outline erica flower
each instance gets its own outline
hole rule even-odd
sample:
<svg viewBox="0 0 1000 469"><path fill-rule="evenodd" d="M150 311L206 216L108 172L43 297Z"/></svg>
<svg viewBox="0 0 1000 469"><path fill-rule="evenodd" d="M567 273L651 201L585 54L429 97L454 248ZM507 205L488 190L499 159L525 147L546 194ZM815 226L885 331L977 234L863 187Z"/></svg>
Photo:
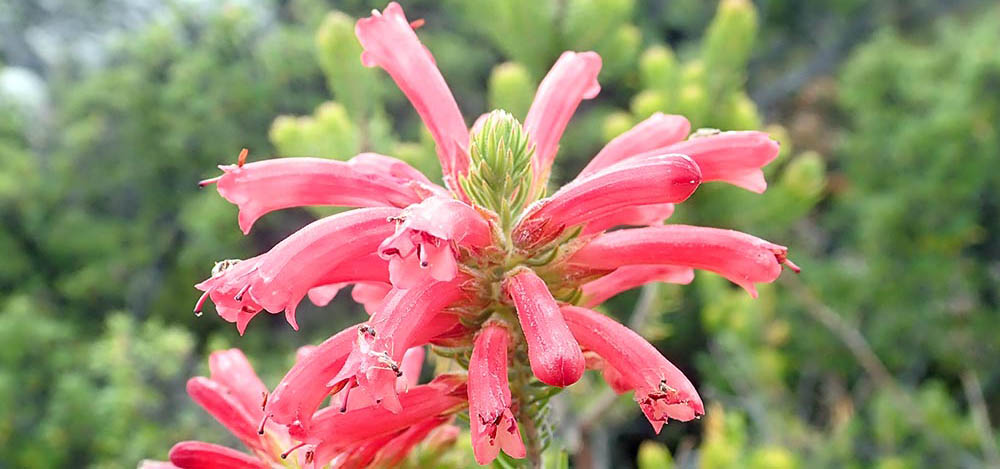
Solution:
<svg viewBox="0 0 1000 469"><path fill-rule="evenodd" d="M180 443L172 454L177 465L211 457L237 468L270 463L291 450L314 466L355 467L396 464L422 439L455 432L449 424L455 414L468 409L475 458L481 465L493 461L501 451L514 458L540 459L541 443L534 420L549 396L580 379L586 368L600 369L613 390L633 393L636 403L657 432L670 419L686 421L701 415L705 409L694 385L649 343L622 324L589 309L618 293L651 282L690 283L696 269L718 273L756 296L755 284L774 281L786 265L797 271L785 247L733 231L663 223L704 182L721 181L759 192L767 188L761 169L777 155L778 144L761 132L692 131L685 117L657 113L607 144L576 178L544 198L561 136L581 101L597 96L601 58L594 52L563 52L541 83L523 125L501 109L479 118L470 131L440 72L397 3L356 23L364 65L383 68L408 98L433 136L446 184L439 187L401 161L383 155L361 154L346 162L301 157L249 163L221 167L223 174L202 184L214 183L222 196L240 206L239 227L246 233L257 218L273 210L306 205L335 205L355 208L311 223L255 258L219 262L211 277L196 286L204 292L196 310L209 298L223 318L236 324L241 334L258 311L283 312L294 328L296 307L305 295L322 307L346 286L370 314L368 320L337 333L319 345L301 349L295 364L270 394L232 351L214 360L212 377L191 380L190 394L247 445L252 457L200 443ZM468 369L468 374L446 374L420 385L420 367L428 342L435 353Z"/></svg>

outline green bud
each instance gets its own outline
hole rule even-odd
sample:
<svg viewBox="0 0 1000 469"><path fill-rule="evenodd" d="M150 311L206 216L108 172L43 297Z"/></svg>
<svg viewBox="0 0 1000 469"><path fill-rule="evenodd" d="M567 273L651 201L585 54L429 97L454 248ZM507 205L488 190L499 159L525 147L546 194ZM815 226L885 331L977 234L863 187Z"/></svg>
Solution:
<svg viewBox="0 0 1000 469"><path fill-rule="evenodd" d="M722 0L716 14L706 33L702 46L702 56L708 72L710 94L718 96L724 95L737 89L743 83L746 65L757 31L757 16L755 8L749 0Z"/></svg>
<svg viewBox="0 0 1000 469"><path fill-rule="evenodd" d="M496 109L487 116L481 129L471 137L469 153L470 165L468 174L459 179L461 186L472 201L481 206L494 211L500 216L502 228L509 228L513 220L523 207L530 191L532 180L532 171L531 164L534 148L519 121L506 111Z"/></svg>
<svg viewBox="0 0 1000 469"><path fill-rule="evenodd" d="M623 111L616 111L606 116L602 126L602 136L604 142L608 142L631 128L635 123L630 113Z"/></svg>
<svg viewBox="0 0 1000 469"><path fill-rule="evenodd" d="M704 118L710 109L709 98L704 86L699 84L686 84L680 90L678 97L677 108L680 114L687 116L693 125L702 125Z"/></svg>
<svg viewBox="0 0 1000 469"><path fill-rule="evenodd" d="M674 463L671 455L666 446L661 443L650 440L646 440L641 443L639 448L637 462L638 469L670 469L674 467Z"/></svg>
<svg viewBox="0 0 1000 469"><path fill-rule="evenodd" d="M766 447L754 450L749 459L750 459L748 467L752 469L797 469L800 465L793 454L785 448L777 447Z"/></svg>
<svg viewBox="0 0 1000 469"><path fill-rule="evenodd" d="M312 116L295 117L289 116L279 116L272 124L268 137L281 155L288 156L306 156L329 155L347 159L360 151L357 129L341 104L331 101L320 105Z"/></svg>
<svg viewBox="0 0 1000 469"><path fill-rule="evenodd" d="M800 155L788 163L782 173L779 184L791 193L793 197L806 200L813 200L821 194L826 185L825 162L819 154L810 151Z"/></svg>
<svg viewBox="0 0 1000 469"><path fill-rule="evenodd" d="M647 118L656 112L661 112L668 109L669 103L667 96L662 92L648 89L640 92L633 97L630 107L633 113L640 120Z"/></svg>
<svg viewBox="0 0 1000 469"><path fill-rule="evenodd" d="M725 107L728 111L726 115L718 117L728 120L726 127L734 129L756 129L761 127L761 119L755 103L747 96L745 92L740 91L730 97L729 101Z"/></svg>
<svg viewBox="0 0 1000 469"><path fill-rule="evenodd" d="M316 32L315 41L318 62L326 77L328 86L336 100L342 103L353 116L367 116L372 113L378 101L380 87L379 76L375 70L363 66L360 61L362 48L355 35L355 19L341 12L335 11L328 14Z"/></svg>
<svg viewBox="0 0 1000 469"><path fill-rule="evenodd" d="M489 77L488 90L489 105L491 109L505 109L515 116L525 117L532 101L537 85L532 79L529 71L520 63L508 62L496 66Z"/></svg>
<svg viewBox="0 0 1000 469"><path fill-rule="evenodd" d="M660 90L666 92L670 92L676 86L678 71L678 65L672 50L666 46L655 46L648 49L640 56L639 63L640 83L643 88Z"/></svg>
<svg viewBox="0 0 1000 469"><path fill-rule="evenodd" d="M594 48L604 59L604 65L601 71L601 76L607 78L616 77L634 68L634 64L642 41L641 32L636 26L629 24L624 24L611 34L609 38Z"/></svg>
<svg viewBox="0 0 1000 469"><path fill-rule="evenodd" d="M566 5L565 10L564 29L566 38L573 49L582 50L596 48L610 36L631 17L634 6L634 0L570 0Z"/></svg>

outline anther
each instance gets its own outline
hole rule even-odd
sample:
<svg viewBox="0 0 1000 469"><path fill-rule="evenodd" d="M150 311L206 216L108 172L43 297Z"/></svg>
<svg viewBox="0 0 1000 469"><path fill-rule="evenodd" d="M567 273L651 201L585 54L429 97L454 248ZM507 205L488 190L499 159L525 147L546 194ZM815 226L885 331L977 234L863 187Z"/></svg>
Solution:
<svg viewBox="0 0 1000 469"><path fill-rule="evenodd" d="M280 455L281 459L287 459L288 456L294 451L306 445L308 443L302 442L299 443L286 451Z"/></svg>
<svg viewBox="0 0 1000 469"><path fill-rule="evenodd" d="M258 432L259 435L263 435L266 422L268 418L268 414L265 414L261 421L257 432Z"/></svg>
<svg viewBox="0 0 1000 469"><path fill-rule="evenodd" d="M195 306L193 311L196 317L200 317L202 314L201 310L202 310L204 304L209 297L209 291L205 291L200 297Z"/></svg>
<svg viewBox="0 0 1000 469"><path fill-rule="evenodd" d="M410 27L415 30L420 28L421 27L425 24L425 20L423 18L419 18L414 20L409 23Z"/></svg>
<svg viewBox="0 0 1000 469"><path fill-rule="evenodd" d="M250 284L247 284L240 289L238 293L234 296L234 300L237 301L242 301L242 299L244 295L248 290L250 288Z"/></svg>
<svg viewBox="0 0 1000 469"><path fill-rule="evenodd" d="M262 391L262 399L261 408L263 411L266 407L268 401L269 395L267 391Z"/></svg>
<svg viewBox="0 0 1000 469"><path fill-rule="evenodd" d="M238 159L238 167L242 167L246 162L246 161L248 154L248 150L247 148L243 148L239 154Z"/></svg>

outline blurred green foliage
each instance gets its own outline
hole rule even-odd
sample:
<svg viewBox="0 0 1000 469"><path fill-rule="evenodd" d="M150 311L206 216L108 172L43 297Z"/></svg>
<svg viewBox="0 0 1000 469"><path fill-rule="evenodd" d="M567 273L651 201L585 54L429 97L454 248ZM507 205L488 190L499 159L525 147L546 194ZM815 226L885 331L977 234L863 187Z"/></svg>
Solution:
<svg viewBox="0 0 1000 469"><path fill-rule="evenodd" d="M700 274L692 287L664 286L619 295L603 308L626 322L642 311L641 331L696 382L711 408L703 421L669 426L656 437L628 397L600 401L605 388L594 375L560 395L561 436L571 449L573 467L784 468L813 467L981 467L999 463L991 421L1000 419L999 337L994 326L998 308L1000 95L1000 11L966 1L967 9L941 21L929 21L951 2L781 1L499 0L487 2L415 0L404 4L411 19L427 19L419 34L433 52L468 121L496 107L523 119L539 81L562 50L594 49L604 57L600 98L583 103L561 143L555 182L567 181L607 141L654 112L686 114L695 128L768 129L782 144L782 154L766 169L770 188L762 195L714 183L702 187L671 221L741 229L788 246L805 273L762 288L756 301L716 276ZM299 344L314 343L359 317L358 308L339 299L326 312L302 305L302 333L291 333L280 318L258 317L243 338L213 314L194 320L192 284L209 274L213 260L253 256L324 211L291 210L266 216L246 238L236 228L234 206L194 184L249 147L251 160L277 155L347 158L366 150L402 157L433 177L439 174L432 140L404 98L382 71L362 67L352 22L385 2L301 0L226 3L179 1L152 10L130 1L50 2L0 0L0 63L30 68L44 83L45 98L38 103L17 92L0 96L0 329L0 467L130 467L143 458L163 458L174 441L192 438L234 444L183 392L186 377L205 372L206 351L235 345L245 349L269 385L277 383ZM468 437L462 434L451 453L424 447L409 463L459 468L468 461ZM54 57L30 39L42 34L61 51Z"/></svg>

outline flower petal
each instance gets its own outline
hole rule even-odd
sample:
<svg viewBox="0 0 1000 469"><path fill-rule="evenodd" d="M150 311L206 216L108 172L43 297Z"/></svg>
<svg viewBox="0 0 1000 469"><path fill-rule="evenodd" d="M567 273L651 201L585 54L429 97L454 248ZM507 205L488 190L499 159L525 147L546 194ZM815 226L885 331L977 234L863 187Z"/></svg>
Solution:
<svg viewBox="0 0 1000 469"><path fill-rule="evenodd" d="M543 280L530 269L522 269L504 282L504 291L512 300L517 310L519 321L527 342L530 366L535 376L541 381L552 386L565 387L579 380L585 368L585 361L578 345L564 322L557 305Z"/></svg>
<svg viewBox="0 0 1000 469"><path fill-rule="evenodd" d="M239 349L234 348L226 350L213 352L209 357L210 379L226 387L253 418L258 419L263 415L261 408L263 401L268 392L267 388L257 375L247 358Z"/></svg>
<svg viewBox="0 0 1000 469"><path fill-rule="evenodd" d="M581 346L598 354L620 374L621 382L635 390L635 398L657 432L669 418L686 421L704 413L703 403L692 383L654 347L635 332L608 317L585 308L566 305L560 308L567 324Z"/></svg>
<svg viewBox="0 0 1000 469"><path fill-rule="evenodd" d="M174 445L169 453L170 462L181 469L269 469L270 465L254 457L226 447L198 441L183 441Z"/></svg>
<svg viewBox="0 0 1000 469"><path fill-rule="evenodd" d="M528 248L539 246L553 240L567 228L583 224L602 217L609 216L629 207L681 202L687 199L699 185L701 176L698 166L689 158L683 155L657 155L641 158L635 158L612 166L585 178L578 179L564 186L552 196L537 202L528 208L515 228L514 235L515 242L521 247Z"/></svg>
<svg viewBox="0 0 1000 469"><path fill-rule="evenodd" d="M697 137L665 147L659 151L689 155L702 170L703 181L723 181L754 192L761 193L765 191L767 185L761 168L776 158L780 150L778 142L770 138L766 133L755 131L730 131L702 137Z"/></svg>
<svg viewBox="0 0 1000 469"><path fill-rule="evenodd" d="M267 451L266 446L258 432L259 418L255 418L226 387L205 377L194 377L187 382L187 392L191 398L245 444L251 450Z"/></svg>
<svg viewBox="0 0 1000 469"><path fill-rule="evenodd" d="M588 282L582 286L583 300L582 304L587 307L595 307L610 298L622 292L653 282L662 282L680 284L688 284L695 278L693 269L686 267L667 265L629 265L620 267L613 272L599 279Z"/></svg>
<svg viewBox="0 0 1000 469"><path fill-rule="evenodd" d="M383 155L363 154L345 162L319 158L281 158L250 163L242 166L234 165L219 166L225 173L217 178L203 181L203 185L216 182L218 192L225 198L239 207L239 225L244 234L249 233L253 224L262 216L272 211L299 206L330 206L363 207L389 206L402 208L422 200L420 188L433 186L424 176L404 162Z"/></svg>
<svg viewBox="0 0 1000 469"><path fill-rule="evenodd" d="M600 85L596 80L601 68L601 57L594 52L578 52L566 51L558 59L539 86L524 123L524 128L535 144L535 152L532 164L534 179L533 187L535 195L540 192L540 186L544 185L557 152L559 141L569 121L582 100L594 98L600 92Z"/></svg>
<svg viewBox="0 0 1000 469"><path fill-rule="evenodd" d="M590 234L602 232L615 227L628 225L635 226L650 226L661 225L675 212L675 204L669 203L625 207L615 212L596 218L587 223L582 234Z"/></svg>
<svg viewBox="0 0 1000 469"><path fill-rule="evenodd" d="M685 117L678 115L666 115L658 112L612 140L593 158L581 172L578 177L584 177L625 159L634 156L650 151L656 150L671 144L682 141L690 133L690 123Z"/></svg>
<svg viewBox="0 0 1000 469"><path fill-rule="evenodd" d="M689 267L716 272L745 289L756 298L755 283L772 283L780 274L784 263L794 270L798 269L787 258L787 248L738 231L681 225L662 226L621 230L603 234L594 239L574 253L568 260L571 269L575 267L586 269L614 269L627 265L672 265Z"/></svg>
<svg viewBox="0 0 1000 469"><path fill-rule="evenodd" d="M457 104L429 51L420 42L399 4L392 1L381 13L374 9L371 17L359 19L356 25L355 32L363 48L362 61L366 66L379 66L387 72L410 101L424 122L437 144L437 150L447 184L453 189L457 188L458 175L466 173L468 165L467 149L469 141L468 130Z"/></svg>
<svg viewBox="0 0 1000 469"><path fill-rule="evenodd" d="M525 458L526 451L516 422L511 411L511 395L508 379L507 351L509 343L509 334L505 326L493 322L483 327L477 336L468 367L468 391L471 434L475 458L478 464L485 465L493 461L501 449L510 456L517 458Z"/></svg>

